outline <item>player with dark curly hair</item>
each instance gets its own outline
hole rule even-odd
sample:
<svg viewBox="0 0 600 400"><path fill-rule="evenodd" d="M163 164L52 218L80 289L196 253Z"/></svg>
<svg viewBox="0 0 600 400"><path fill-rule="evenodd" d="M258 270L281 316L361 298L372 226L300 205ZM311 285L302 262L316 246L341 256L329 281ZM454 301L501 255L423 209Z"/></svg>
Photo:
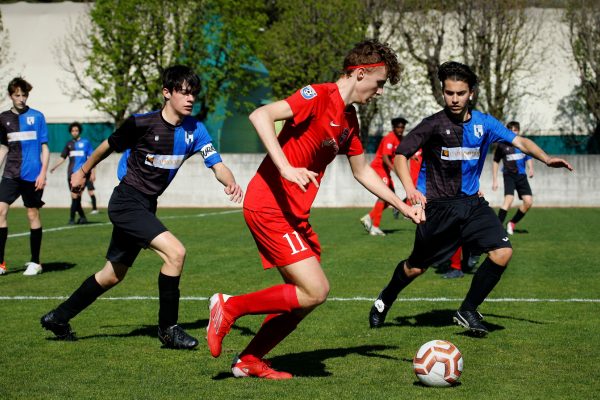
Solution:
<svg viewBox="0 0 600 400"><path fill-rule="evenodd" d="M394 165L411 203L416 206L426 208L426 222L417 227L413 249L408 259L399 262L388 285L382 290L370 311L369 317L370 327L377 328L383 325L388 311L400 292L430 266L448 259L461 244L474 251L488 252L488 256L482 263L474 276L469 290L459 309L453 315L454 322L480 336L487 334L488 329L481 321L483 317L477 310L499 281L512 255L512 248L508 237L502 225L487 201L479 193L479 179L490 144L494 142L510 143L523 152L541 161L549 167L573 169L566 160L549 156L531 140L516 135L492 116L470 109L469 103L477 87L477 77L468 66L457 62L446 62L439 67L438 77L442 85L445 109L426 118L407 135L397 149ZM407 161L418 149L422 149L423 164L415 187L411 178Z"/></svg>
<svg viewBox="0 0 600 400"><path fill-rule="evenodd" d="M397 82L400 68L393 52L388 46L372 40L357 44L348 54L344 62L344 72L336 82L307 85L287 98L256 109L249 117L268 153L249 185L244 203L244 217L257 245L265 269L276 267L284 282L256 292L234 296L217 293L210 300L210 317L207 333L208 346L212 355L217 358L221 353L223 339L237 319L247 314L267 314L263 324L248 346L235 358L231 368L235 377L253 376L268 379L291 379L291 373L274 370L263 357L294 330L299 322L326 300L329 292L329 283L320 263L321 249L318 238L308 221L311 208L327 165L339 154L346 154L355 178L367 189L383 200L391 204L418 224L423 210L406 205L388 187L367 163L359 136L359 126L353 103L364 104L383 93L385 81ZM280 134L276 136L275 121L286 121Z"/></svg>

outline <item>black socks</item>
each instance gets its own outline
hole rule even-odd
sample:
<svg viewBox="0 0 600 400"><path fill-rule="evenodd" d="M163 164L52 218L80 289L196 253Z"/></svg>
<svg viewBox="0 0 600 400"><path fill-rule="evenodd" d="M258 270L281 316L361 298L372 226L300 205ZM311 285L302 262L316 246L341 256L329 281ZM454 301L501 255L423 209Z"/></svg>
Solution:
<svg viewBox="0 0 600 400"><path fill-rule="evenodd" d="M178 318L179 301L180 295L179 286L180 276L174 277L165 275L161 272L158 277L159 299L159 306L158 321L160 329L164 329L177 324Z"/></svg>
<svg viewBox="0 0 600 400"><path fill-rule="evenodd" d="M472 280L470 288L459 310L470 311L475 311L491 292L499 281L506 268L492 262L488 256L482 263L476 272Z"/></svg>

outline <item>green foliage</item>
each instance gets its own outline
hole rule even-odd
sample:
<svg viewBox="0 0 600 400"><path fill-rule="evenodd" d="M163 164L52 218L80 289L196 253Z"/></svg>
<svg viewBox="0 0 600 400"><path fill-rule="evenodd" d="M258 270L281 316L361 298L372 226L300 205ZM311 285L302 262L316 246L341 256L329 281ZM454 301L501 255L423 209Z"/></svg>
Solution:
<svg viewBox="0 0 600 400"><path fill-rule="evenodd" d="M593 115L594 121L593 126L589 133L594 136L595 151L599 152L600 140L600 4L596 1L591 2L578 0L570 0L567 6L564 20L568 24L570 44L573 57L578 68L580 83L578 90L573 93L579 97L579 102L585 105L585 113Z"/></svg>
<svg viewBox="0 0 600 400"><path fill-rule="evenodd" d="M253 69L256 63L255 50L259 32L266 21L262 1L250 0L240 3L233 0L150 0L142 2L134 0L98 0L91 6L89 15L91 23L88 31L81 27L72 32L71 39L63 50L65 68L74 75L77 86L73 92L77 96L90 100L96 109L108 113L118 125L129 113L159 108L162 104L160 73L168 66L181 63L195 68L202 79L202 87L198 100L200 112L198 117L203 120L208 112L214 111L218 103L232 95L244 96L261 82Z"/></svg>
<svg viewBox="0 0 600 400"><path fill-rule="evenodd" d="M274 2L270 13L272 17L271 24L263 36L263 41L260 51L260 58L269 71L270 81L276 98L288 97L294 90L311 83L328 82L336 79L341 71L343 59L349 49L356 43L364 39L367 26L363 5L360 0L332 0L328 1L310 0L302 2L301 7L296 0L283 0Z"/></svg>
<svg viewBox="0 0 600 400"><path fill-rule="evenodd" d="M2 309L0 399L154 399L165 398L198 399L393 399L593 399L600 390L600 371L597 367L597 333L600 322L598 296L600 292L599 245L600 210L596 209L532 209L511 238L515 255L499 284L480 309L492 331L486 339L472 338L451 323L450 316L467 292L472 276L447 281L431 270L407 287L389 312L386 327L370 331L366 317L372 300L387 282L397 262L408 255L413 242L415 225L385 213L382 221L387 237L367 236L358 220L366 209L314 209L311 222L322 243L322 262L331 286L330 299L311 313L294 332L268 355L276 368L293 372L297 378L284 382L232 378L229 367L232 357L246 345L262 323L262 316L248 316L238 319L224 342L223 356L212 359L203 340L208 317L207 301L192 298L207 297L218 291L236 295L282 282L276 270L263 271L254 243L240 213L220 214L204 209L160 209L158 215L187 248L186 264L181 284L180 324L202 341L196 351L164 350L156 337L157 297L156 278L162 261L150 251L143 251L124 281L71 321L80 341L67 343L51 340L51 334L40 327L39 318L79 286L83 280L101 268L112 228L105 213L90 217L91 225L65 227L68 209L42 209L44 229L66 228L45 232L41 259L48 270L40 276L24 277L18 267L28 259L29 237L8 237L6 256L11 273L0 277L0 305ZM457 345L464 357L464 370L460 385L445 390L420 387L410 365L418 346L432 339L447 339ZM29 231L24 208L10 209L9 217L10 235ZM596 302L550 302L543 299L596 299ZM127 296L153 297L135 300L107 300ZM16 300L17 296L53 297Z"/></svg>

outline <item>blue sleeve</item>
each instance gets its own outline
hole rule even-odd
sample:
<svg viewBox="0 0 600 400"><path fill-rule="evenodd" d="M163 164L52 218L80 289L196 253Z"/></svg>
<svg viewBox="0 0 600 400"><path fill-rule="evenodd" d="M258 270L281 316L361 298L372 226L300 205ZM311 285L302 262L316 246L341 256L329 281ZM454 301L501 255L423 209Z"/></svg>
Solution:
<svg viewBox="0 0 600 400"><path fill-rule="evenodd" d="M193 153L198 153L203 157L204 163L207 168L210 168L216 164L222 162L221 156L216 150L212 142L212 139L206 129L204 125L198 121L195 133L195 141L193 151Z"/></svg>
<svg viewBox="0 0 600 400"><path fill-rule="evenodd" d="M38 140L40 144L48 143L48 133L47 126L44 115L41 113L39 113L38 126L37 130Z"/></svg>
<svg viewBox="0 0 600 400"><path fill-rule="evenodd" d="M504 142L512 145L512 142L516 136L516 134L507 128L495 118L488 115L487 118L487 128L490 135L490 142Z"/></svg>

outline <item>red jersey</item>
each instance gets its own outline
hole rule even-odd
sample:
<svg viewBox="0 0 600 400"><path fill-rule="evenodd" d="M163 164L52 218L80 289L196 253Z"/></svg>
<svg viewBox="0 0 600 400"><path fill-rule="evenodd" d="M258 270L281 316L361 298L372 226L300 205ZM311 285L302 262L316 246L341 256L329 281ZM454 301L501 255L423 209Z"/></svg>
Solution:
<svg viewBox="0 0 600 400"><path fill-rule="evenodd" d="M306 168L318 174L316 180L320 183L327 165L333 161L337 154L358 155L364 152L359 137L359 127L356 112L353 106L346 107L335 83L326 83L306 86L286 99L293 113L293 118L287 121L277 138L288 161L293 167ZM311 206L317 194L318 188L310 182L306 187L307 191L303 192L298 186L282 177L268 154L259 167L257 173L249 183L244 200L244 207L251 210L262 210L266 209L277 210L300 219L308 219Z"/></svg>
<svg viewBox="0 0 600 400"><path fill-rule="evenodd" d="M371 163L371 167L377 170L384 171L388 175L390 174L390 170L387 165L383 161L383 156L387 155L393 163L396 148L400 145L401 139L391 130L386 136L382 138L376 152L375 157Z"/></svg>

